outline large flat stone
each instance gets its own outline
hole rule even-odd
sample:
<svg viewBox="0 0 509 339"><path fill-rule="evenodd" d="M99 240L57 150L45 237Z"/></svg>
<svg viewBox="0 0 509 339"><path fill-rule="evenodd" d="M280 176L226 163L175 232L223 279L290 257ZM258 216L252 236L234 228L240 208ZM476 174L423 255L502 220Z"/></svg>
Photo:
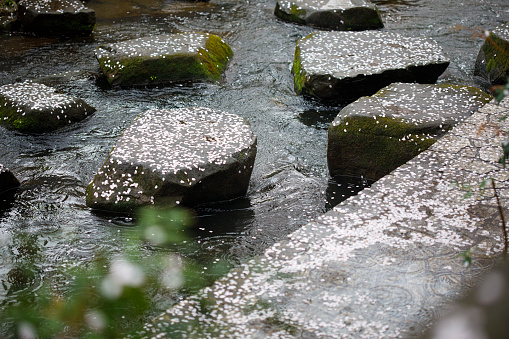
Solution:
<svg viewBox="0 0 509 339"><path fill-rule="evenodd" d="M486 39L480 50L475 64L474 75L481 77L487 84L486 87L497 84L505 84L509 76L509 23L507 23L498 27L492 31Z"/></svg>
<svg viewBox="0 0 509 339"><path fill-rule="evenodd" d="M377 8L374 4L366 0L281 0L276 3L274 14L278 17L286 21L302 24L322 29L342 30L346 31L351 30L356 31L383 28L383 24Z"/></svg>
<svg viewBox="0 0 509 339"><path fill-rule="evenodd" d="M168 207L180 204L191 206L202 203L231 199L244 195L247 190L256 154L256 139L247 121L239 116L207 108L196 107L168 110L149 110L139 116L124 132L122 136L116 143L108 158L91 183L88 188L86 202L89 207L102 210L129 212L143 206L155 205Z"/></svg>
<svg viewBox="0 0 509 339"><path fill-rule="evenodd" d="M95 27L96 20L95 11L86 7L81 1L75 0L22 0L19 4L19 19L25 30L31 31L38 35L68 35L73 36L78 35L90 35Z"/></svg>
<svg viewBox="0 0 509 339"><path fill-rule="evenodd" d="M112 86L137 86L158 85L171 83L203 80L216 81L220 80L227 63L233 54L230 47L218 36L206 33L179 33L167 35L141 38L99 46L95 53L103 72Z"/></svg>
<svg viewBox="0 0 509 339"><path fill-rule="evenodd" d="M0 124L9 129L30 133L37 133L51 131L75 123L84 119L95 111L95 109L79 98L57 92L54 88L42 84L30 82L19 83L0 86Z"/></svg>
<svg viewBox="0 0 509 339"><path fill-rule="evenodd" d="M376 180L388 174L429 147L442 135L492 99L491 96L474 87L450 85L432 85L401 83L395 83L384 88L372 96L361 98L343 108L330 126L328 132L327 156L329 171L332 176L339 175L362 176L372 180Z"/></svg>
<svg viewBox="0 0 509 339"><path fill-rule="evenodd" d="M450 63L439 45L430 38L422 38L406 37L395 33L376 31L352 32L333 32L314 32L297 42L293 67L295 89L297 93L315 97L325 100L344 101L352 101L363 95L371 95L380 89L394 82L405 82L434 83Z"/></svg>

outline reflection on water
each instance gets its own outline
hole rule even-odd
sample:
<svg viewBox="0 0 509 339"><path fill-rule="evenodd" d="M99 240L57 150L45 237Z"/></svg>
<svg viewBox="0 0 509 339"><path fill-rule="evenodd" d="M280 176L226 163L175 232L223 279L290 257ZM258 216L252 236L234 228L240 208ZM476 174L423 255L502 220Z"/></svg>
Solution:
<svg viewBox="0 0 509 339"><path fill-rule="evenodd" d="M133 231L136 221L122 216L105 216L93 213L85 206L84 190L123 131L137 115L148 109L206 106L240 115L249 120L258 139L258 153L247 197L233 201L197 207L194 236L199 245L189 255L195 258L222 258L234 265L264 250L366 185L357 179L336 178L329 180L326 162L327 127L341 107L324 105L301 98L295 94L290 70L296 41L311 32L312 28L282 22L273 16L274 2L267 0L242 1L234 0L213 0L205 3L162 0L91 0L86 4L96 10L97 26L92 38L52 39L13 34L0 36L0 85L28 79L39 79L65 93L80 97L96 108L98 112L84 121L50 134L26 135L0 128L0 162L13 171L22 183L15 200L0 212L0 238L14 245L24 241L17 238L24 234L33 243L48 242L40 249L40 264L25 271L24 264L15 265L10 254L3 250L1 259L0 280L5 281L5 288L0 290L0 300L11 298L13 289L28 289L42 277L54 276L57 287L65 289L67 278L60 273L62 267L86 265L97 252L118 253L118 238ZM158 88L110 89L100 85L100 70L93 51L101 44L145 36L180 31L205 31L221 35L235 52L221 83L199 83ZM452 2L448 0L374 0L379 7L387 30L415 36L426 35L435 38L451 59L451 65L439 82L472 84L472 68L482 41L472 40L468 32L450 30L456 24L491 29L509 19L507 0ZM174 300L159 296L161 310ZM147 257L158 250L146 248Z"/></svg>

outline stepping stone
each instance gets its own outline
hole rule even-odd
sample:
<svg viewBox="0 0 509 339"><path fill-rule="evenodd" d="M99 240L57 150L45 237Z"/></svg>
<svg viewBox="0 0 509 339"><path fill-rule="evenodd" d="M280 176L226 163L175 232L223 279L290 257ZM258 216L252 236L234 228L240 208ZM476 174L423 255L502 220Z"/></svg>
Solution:
<svg viewBox="0 0 509 339"><path fill-rule="evenodd" d="M466 118L493 98L479 89L467 86L396 83L381 90L371 97L363 97L343 108L329 128L328 137L327 156L329 171L332 176L339 175L363 176L368 179L377 180L411 159L430 146L447 131Z"/></svg>
<svg viewBox="0 0 509 339"><path fill-rule="evenodd" d="M68 95L57 92L54 88L42 84L30 82L19 83L0 86L0 124L9 129L13 130L17 130L21 132L36 133L51 131L74 123L84 119L95 111L95 108L89 105L81 99Z"/></svg>
<svg viewBox="0 0 509 339"><path fill-rule="evenodd" d="M298 94L315 97L324 100L345 102L354 100L364 95L371 95L380 89L394 82L405 82L434 83L448 66L449 62L439 45L434 41L428 38L405 37L396 33L375 31L353 32L314 32L297 42L293 67L295 89Z"/></svg>
<svg viewBox="0 0 509 339"><path fill-rule="evenodd" d="M19 3L19 20L25 29L40 35L68 35L72 36L91 35L96 23L95 11L86 7L81 1L75 0L24 0Z"/></svg>
<svg viewBox="0 0 509 339"><path fill-rule="evenodd" d="M281 0L276 3L274 14L278 17L286 21L310 26L321 29L326 29L346 31L354 31L376 29L383 28L383 23L376 6L370 2L365 0Z"/></svg>
<svg viewBox="0 0 509 339"><path fill-rule="evenodd" d="M206 33L180 33L168 35L141 38L99 46L95 53L103 72L112 86L139 86L156 85L180 82L203 80L209 80L216 81L220 80L227 63L233 54L231 48L218 36Z"/></svg>
<svg viewBox="0 0 509 339"><path fill-rule="evenodd" d="M246 120L236 115L201 107L166 110L156 109L147 111L136 118L116 143L108 158L87 189L86 203L90 208L120 212L130 212L139 207L150 205L169 207L179 204L191 206L203 203L231 199L244 195L247 190L256 154L256 137L252 132L250 125Z"/></svg>
<svg viewBox="0 0 509 339"><path fill-rule="evenodd" d="M481 77L485 81L487 82L486 87L488 88L496 84L505 84L509 76L509 22L493 30L486 39L480 50L475 64L474 75Z"/></svg>

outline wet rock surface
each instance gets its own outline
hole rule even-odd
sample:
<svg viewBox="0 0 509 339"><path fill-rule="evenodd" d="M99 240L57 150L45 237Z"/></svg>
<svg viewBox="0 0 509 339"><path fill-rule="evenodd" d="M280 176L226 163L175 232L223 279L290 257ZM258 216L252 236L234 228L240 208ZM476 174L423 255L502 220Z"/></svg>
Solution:
<svg viewBox="0 0 509 339"><path fill-rule="evenodd" d="M94 28L96 22L95 11L85 6L83 2L76 0L22 0L19 4L19 19L25 30L33 32L38 35L64 35L73 36L90 35Z"/></svg>
<svg viewBox="0 0 509 339"><path fill-rule="evenodd" d="M468 295L453 306L450 312L440 319L421 339L442 338L449 338L461 333L472 338L502 338L506 337L509 330L509 325L506 320L506 315L509 314L509 289L507 289L509 282L509 265L506 260L498 265L484 277L482 282L473 290L468 292Z"/></svg>
<svg viewBox="0 0 509 339"><path fill-rule="evenodd" d="M256 139L248 122L237 115L201 107L166 110L149 110L139 116L127 129L115 145L108 158L88 188L86 201L88 206L100 210L128 212L142 206L152 205L165 206L174 206L178 204L190 205L230 199L244 195L247 190L256 154Z"/></svg>
<svg viewBox="0 0 509 339"><path fill-rule="evenodd" d="M0 196L7 193L7 191L11 190L17 187L21 184L20 183L16 177L14 175L8 168L4 167L4 165L0 164Z"/></svg>
<svg viewBox="0 0 509 339"><path fill-rule="evenodd" d="M493 85L498 84L505 84L509 75L509 22L493 30L486 39L479 52L475 65L474 74L482 79L481 81L484 82L484 86L488 89Z"/></svg>
<svg viewBox="0 0 509 339"><path fill-rule="evenodd" d="M491 96L476 88L468 86L395 83L384 88L372 96L361 98L342 109L329 128L327 154L329 172L332 176L339 175L349 175L376 180L386 175L432 145L440 136L491 100Z"/></svg>
<svg viewBox="0 0 509 339"><path fill-rule="evenodd" d="M376 31L354 32L337 32L314 32L297 42L294 61L292 71L294 75L295 91L300 94L316 97L323 100L340 101L352 101L363 95L371 95L380 89L394 82L405 82L434 83L449 65L449 61L439 45L430 38L422 38L406 37L396 33Z"/></svg>
<svg viewBox="0 0 509 339"><path fill-rule="evenodd" d="M20 186L20 182L15 176L8 168L4 167L4 165L0 164L0 218L3 216L3 212L8 208L15 199L16 188Z"/></svg>
<svg viewBox="0 0 509 339"><path fill-rule="evenodd" d="M99 46L96 52L97 59L103 72L112 86L141 86L167 84L171 83L203 80L216 81L220 80L227 63L233 54L231 48L218 36L206 33L179 33L175 34L141 38Z"/></svg>
<svg viewBox="0 0 509 339"><path fill-rule="evenodd" d="M363 0L281 0L276 3L274 14L278 17L286 21L293 22L323 29L342 30L366 30L383 28L383 24L376 6L371 2Z"/></svg>
<svg viewBox="0 0 509 339"><path fill-rule="evenodd" d="M419 335L468 289L475 285L500 257L503 249L502 230L499 224L497 203L492 192L475 189L470 196L466 188L478 187L481 181L488 178L495 180L502 207L506 210L509 198L508 171L497 162L501 152L500 144L504 138L499 132L509 128L508 122L499 119L509 113L509 100L498 105L490 103L458 125L423 153L366 189L345 201L326 214L291 234L288 239L269 248L264 255L247 262L210 287L170 309L146 326L146 333L155 336L161 333L203 338L228 337L272 337L277 338L314 337L410 337ZM466 266L460 254L468 252L471 260L470 268Z"/></svg>
<svg viewBox="0 0 509 339"><path fill-rule="evenodd" d="M28 133L38 133L50 131L81 121L94 112L94 108L81 99L65 94L59 93L53 88L42 84L30 82L5 85L0 87L0 124L9 129L16 130Z"/></svg>

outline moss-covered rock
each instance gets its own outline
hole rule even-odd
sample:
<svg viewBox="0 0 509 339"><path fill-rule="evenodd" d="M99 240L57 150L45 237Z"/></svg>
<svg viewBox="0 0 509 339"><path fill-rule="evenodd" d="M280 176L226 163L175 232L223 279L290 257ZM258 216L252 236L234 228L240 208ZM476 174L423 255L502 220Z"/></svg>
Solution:
<svg viewBox="0 0 509 339"><path fill-rule="evenodd" d="M38 35L56 35L74 36L91 35L96 23L95 11L86 7L81 1L75 0L22 0L19 4L19 19L25 30L33 32Z"/></svg>
<svg viewBox="0 0 509 339"><path fill-rule="evenodd" d="M81 99L60 93L53 88L42 84L30 82L24 82L15 84L5 85L0 87L0 124L9 129L30 133L39 133L54 130L82 120L95 111L95 108L89 105Z"/></svg>
<svg viewBox="0 0 509 339"><path fill-rule="evenodd" d="M345 1L337 0L329 0L325 1L319 0L278 0L274 12L276 16L286 21L302 24L322 29L327 29L347 31L356 31L383 28L383 23L377 8L374 4L366 0Z"/></svg>
<svg viewBox="0 0 509 339"><path fill-rule="evenodd" d="M17 16L18 6L15 0L0 0L0 31L10 31L14 30L17 26Z"/></svg>
<svg viewBox="0 0 509 339"><path fill-rule="evenodd" d="M329 128L328 135L327 157L329 170L332 176L341 175L363 176L368 179L377 180L411 159L434 143L442 135L493 98L477 88L466 86L442 85L430 85L395 83L381 90L371 97L363 97L345 107L338 115Z"/></svg>
<svg viewBox="0 0 509 339"><path fill-rule="evenodd" d="M99 46L96 52L97 59L103 72L112 86L138 86L157 85L188 81L207 80L217 81L221 79L223 71L233 54L231 48L218 36L206 33L178 33L175 34L135 39L117 43Z"/></svg>
<svg viewBox="0 0 509 339"><path fill-rule="evenodd" d="M178 204L191 206L202 203L231 199L246 194L256 154L256 140L247 121L236 115L206 108L197 107L168 110L149 110L139 116L125 131L115 145L108 158L87 189L86 204L93 209L121 212L131 212L139 207L153 205L169 207Z"/></svg>
<svg viewBox="0 0 509 339"><path fill-rule="evenodd" d="M448 66L449 62L439 45L433 40L426 38L405 37L395 33L377 31L349 32L330 31L332 32L314 32L297 42L292 72L294 76L295 89L297 93L331 101L352 101L363 95L371 95L380 89L394 82L405 82L434 83Z"/></svg>
<svg viewBox="0 0 509 339"><path fill-rule="evenodd" d="M505 84L509 75L509 23L507 23L498 27L489 34L481 48L475 64L474 75L481 77L486 83L486 87L497 84Z"/></svg>

